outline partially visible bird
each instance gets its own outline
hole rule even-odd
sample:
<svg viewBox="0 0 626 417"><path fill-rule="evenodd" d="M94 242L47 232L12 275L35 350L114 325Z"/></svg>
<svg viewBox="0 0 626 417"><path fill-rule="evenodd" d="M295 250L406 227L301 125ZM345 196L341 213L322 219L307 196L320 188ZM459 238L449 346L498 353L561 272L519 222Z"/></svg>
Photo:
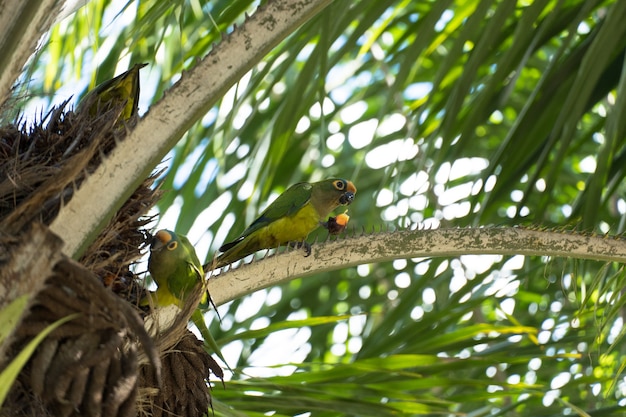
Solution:
<svg viewBox="0 0 626 417"><path fill-rule="evenodd" d="M90 91L82 98L77 107L76 113L88 112L90 116L94 117L119 106L121 107L121 111L118 117L118 122L122 120L127 123L137 115L138 111L138 107L140 84L139 70L149 64L141 63L135 65L129 70L115 77L100 84Z"/></svg>
<svg viewBox="0 0 626 417"><path fill-rule="evenodd" d="M205 285L204 274L201 264L193 246L185 236L176 234L172 231L163 229L157 232L152 239L148 264L148 270L158 287L156 291L143 299L140 304L145 306L150 304L150 298L156 306L161 307L173 304L182 309L189 296L193 294L199 286ZM192 314L191 320L198 328L208 346L225 362L217 344L207 328L202 312L207 310L211 301L209 293L205 290L199 305Z"/></svg>
<svg viewBox="0 0 626 417"><path fill-rule="evenodd" d="M339 206L351 204L356 193L356 188L352 182L344 179L333 178L313 183L302 182L293 185L286 190L262 212L260 216L236 239L223 245L219 249L222 253L215 260L204 265L204 270L215 269L232 263L261 249L274 248L284 244L303 244L307 250L307 257L310 252L310 246L304 241L311 232L321 225L328 215Z"/></svg>

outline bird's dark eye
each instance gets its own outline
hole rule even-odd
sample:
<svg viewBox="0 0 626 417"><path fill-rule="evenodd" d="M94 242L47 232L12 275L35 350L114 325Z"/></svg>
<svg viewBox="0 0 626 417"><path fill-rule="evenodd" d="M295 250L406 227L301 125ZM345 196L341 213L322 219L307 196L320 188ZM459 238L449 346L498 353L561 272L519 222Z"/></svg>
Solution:
<svg viewBox="0 0 626 417"><path fill-rule="evenodd" d="M335 186L337 190L341 190L345 189L346 185L344 181L342 180L337 180L334 182L334 186Z"/></svg>
<svg viewBox="0 0 626 417"><path fill-rule="evenodd" d="M176 241L172 241L167 245L167 249L170 250L175 250L177 248L178 244L178 242Z"/></svg>

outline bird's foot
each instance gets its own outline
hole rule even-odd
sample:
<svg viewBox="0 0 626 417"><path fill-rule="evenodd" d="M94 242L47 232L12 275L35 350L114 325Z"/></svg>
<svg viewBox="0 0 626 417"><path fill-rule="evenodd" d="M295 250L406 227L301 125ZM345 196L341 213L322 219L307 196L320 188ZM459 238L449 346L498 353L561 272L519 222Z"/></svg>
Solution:
<svg viewBox="0 0 626 417"><path fill-rule="evenodd" d="M308 257L311 253L311 246L308 242L304 241L300 241L302 242L289 242L288 244L290 247L298 249L303 248L305 252L305 257Z"/></svg>

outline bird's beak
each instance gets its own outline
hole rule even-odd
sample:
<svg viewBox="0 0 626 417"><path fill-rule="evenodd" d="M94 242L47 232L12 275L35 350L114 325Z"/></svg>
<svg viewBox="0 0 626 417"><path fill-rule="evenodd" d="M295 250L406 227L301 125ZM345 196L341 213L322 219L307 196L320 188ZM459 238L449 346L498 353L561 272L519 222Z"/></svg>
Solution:
<svg viewBox="0 0 626 417"><path fill-rule="evenodd" d="M153 252L161 250L165 246L172 240L172 235L166 230L159 230L154 236L151 242L150 250Z"/></svg>
<svg viewBox="0 0 626 417"><path fill-rule="evenodd" d="M357 190L353 183L351 181L347 181L347 190L339 199L339 203L342 205L347 205L351 204L354 199Z"/></svg>

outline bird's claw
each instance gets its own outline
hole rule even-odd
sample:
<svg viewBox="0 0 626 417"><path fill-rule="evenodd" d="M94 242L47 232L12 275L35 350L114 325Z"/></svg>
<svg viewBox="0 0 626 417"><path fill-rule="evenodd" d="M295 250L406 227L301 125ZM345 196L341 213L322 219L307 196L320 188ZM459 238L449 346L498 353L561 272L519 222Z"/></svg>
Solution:
<svg viewBox="0 0 626 417"><path fill-rule="evenodd" d="M303 248L305 252L305 257L306 257L310 256L311 252L312 251L311 246L308 242L304 241L300 241L302 242L289 242L290 247L298 249Z"/></svg>

